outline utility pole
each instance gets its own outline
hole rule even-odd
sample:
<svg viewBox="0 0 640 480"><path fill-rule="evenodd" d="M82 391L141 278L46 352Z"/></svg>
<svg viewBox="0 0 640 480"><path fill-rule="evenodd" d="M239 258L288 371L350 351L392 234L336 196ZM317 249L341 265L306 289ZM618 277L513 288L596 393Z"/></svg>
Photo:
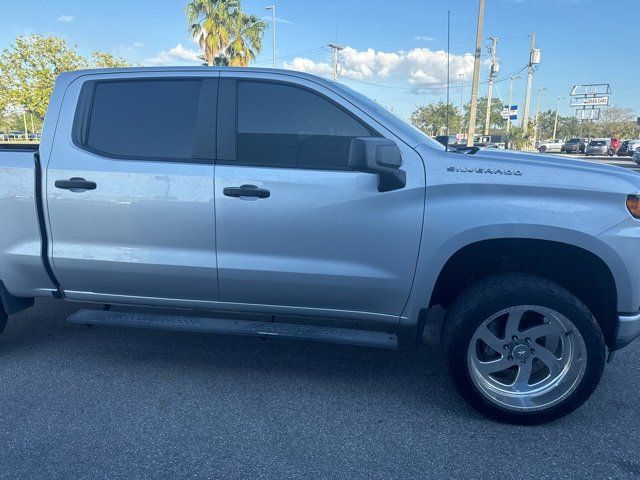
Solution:
<svg viewBox="0 0 640 480"><path fill-rule="evenodd" d="M277 68L277 62L276 39L276 8L274 4L270 6L264 8L272 11L272 33L273 53L273 68Z"/></svg>
<svg viewBox="0 0 640 480"><path fill-rule="evenodd" d="M338 52L344 49L344 47L333 43L326 45L333 50L333 80L337 82L338 74Z"/></svg>
<svg viewBox="0 0 640 480"><path fill-rule="evenodd" d="M554 123L552 139L555 140L556 138L557 128L558 116L559 104L560 100L566 98L563 96L558 96L557 99L555 113Z"/></svg>
<svg viewBox="0 0 640 480"><path fill-rule="evenodd" d="M528 68L526 89L525 96L525 102L523 114L522 121L523 132L526 133L528 128L528 123L530 100L531 93L532 81L534 70L534 65L532 62L534 56L535 44L535 33L532 32L530 35L530 47Z"/></svg>
<svg viewBox="0 0 640 480"><path fill-rule="evenodd" d="M470 116L468 128L467 146L472 147L474 143L475 126L477 115L477 103L479 76L482 44L482 33L484 17L485 0L479 0L479 5L476 36L476 44L474 60L474 65L472 85L472 92L470 110Z"/></svg>
<svg viewBox="0 0 640 480"><path fill-rule="evenodd" d="M489 78L488 92L484 128L484 135L488 135L490 127L491 107L493 90L493 86L494 80L498 73L498 66L496 62L496 52L498 37L490 37L492 44L489 48L491 56L491 64Z"/></svg>
<svg viewBox="0 0 640 480"><path fill-rule="evenodd" d="M511 106L512 102L513 84L513 80L515 79L519 79L522 77L518 75L514 75L509 78L510 80L509 92L508 103L508 108L507 123L506 130L508 134L510 130L511 116Z"/></svg>

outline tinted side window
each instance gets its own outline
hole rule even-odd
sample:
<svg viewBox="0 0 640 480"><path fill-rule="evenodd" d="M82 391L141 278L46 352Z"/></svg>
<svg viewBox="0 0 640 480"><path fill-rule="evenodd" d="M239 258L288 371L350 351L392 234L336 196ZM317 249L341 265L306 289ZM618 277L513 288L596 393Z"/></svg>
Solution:
<svg viewBox="0 0 640 480"><path fill-rule="evenodd" d="M319 95L302 88L274 83L249 81L238 83L238 104L237 119L238 123L237 158L240 163L274 166L312 168L325 168L346 167L348 163L348 155L350 143L353 138L375 136L373 132L345 111Z"/></svg>
<svg viewBox="0 0 640 480"><path fill-rule="evenodd" d="M131 81L109 81L96 83L88 120L84 144L90 149L109 156L128 158L134 158L190 160L194 159L198 119L198 108L202 86L202 80L135 80Z"/></svg>

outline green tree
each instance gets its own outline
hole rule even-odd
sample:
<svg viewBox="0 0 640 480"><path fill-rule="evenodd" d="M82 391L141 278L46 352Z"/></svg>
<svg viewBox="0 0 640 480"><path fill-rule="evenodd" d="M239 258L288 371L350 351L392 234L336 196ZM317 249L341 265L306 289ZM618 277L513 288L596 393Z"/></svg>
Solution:
<svg viewBox="0 0 640 480"><path fill-rule="evenodd" d="M490 126L489 127L490 131L494 131L505 127L506 123L502 118L501 114L503 106L503 104L501 100L497 98L493 98L491 104ZM476 134L482 133L486 117L487 105L487 97L479 97L477 105L476 128ZM470 103L467 103L464 107L465 112L464 117L465 125L469 125L470 111Z"/></svg>
<svg viewBox="0 0 640 480"><path fill-rule="evenodd" d="M412 124L428 135L438 135L446 133L446 122L447 106L446 102L441 101L434 104L430 104L418 107L411 115L411 120ZM461 131L462 123L462 116L459 110L456 106L449 104L449 129L450 133Z"/></svg>
<svg viewBox="0 0 640 480"><path fill-rule="evenodd" d="M98 51L94 51L92 55L92 66L96 68L119 68L131 66L131 64L124 59L113 55L109 53L105 52Z"/></svg>
<svg viewBox="0 0 640 480"><path fill-rule="evenodd" d="M253 15L246 15L241 11L236 11L232 17L232 33L233 39L224 54L223 58L227 57L229 66L239 66L246 67L257 55L262 47L262 38L267 25L257 17Z"/></svg>
<svg viewBox="0 0 640 480"><path fill-rule="evenodd" d="M523 128L518 126L519 127L511 127L509 135L510 148L516 150L522 150L530 148L533 138L532 128L525 133Z"/></svg>
<svg viewBox="0 0 640 480"><path fill-rule="evenodd" d="M603 137L618 138L635 138L638 134L638 130L632 110L628 108L623 108L612 106L602 110L599 123L601 127Z"/></svg>
<svg viewBox="0 0 640 480"><path fill-rule="evenodd" d="M0 104L17 106L41 118L44 117L56 76L61 73L89 66L87 60L76 53L63 39L53 36L36 35L19 36L11 46L4 49L0 55L0 92L2 92Z"/></svg>
<svg viewBox="0 0 640 480"><path fill-rule="evenodd" d="M67 71L90 67L101 68L112 68L130 66L126 60L105 52L95 51L89 60L80 55L62 39L54 36L44 36L35 34L28 36L19 36L12 45L0 52L0 112L4 129L16 130L17 118L20 124L19 131L24 129L22 112L28 113L29 119L26 125L31 126L31 115L34 116L33 126L39 125L44 117L57 75Z"/></svg>
<svg viewBox="0 0 640 480"><path fill-rule="evenodd" d="M257 17L245 14L242 8L240 0L191 0L185 8L189 31L192 36L199 44L203 52L202 58L208 66L218 65L247 66L257 55L262 47L262 38L267 25Z"/></svg>

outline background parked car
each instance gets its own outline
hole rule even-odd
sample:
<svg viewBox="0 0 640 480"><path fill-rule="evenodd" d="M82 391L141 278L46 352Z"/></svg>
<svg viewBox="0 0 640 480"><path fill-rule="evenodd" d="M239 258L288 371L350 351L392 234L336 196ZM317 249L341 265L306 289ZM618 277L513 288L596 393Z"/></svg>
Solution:
<svg viewBox="0 0 640 480"><path fill-rule="evenodd" d="M640 165L640 149L639 149L635 151L632 157L633 161L637 164Z"/></svg>
<svg viewBox="0 0 640 480"><path fill-rule="evenodd" d="M618 156L633 156L634 152L640 147L640 140L624 140L620 146L617 153Z"/></svg>
<svg viewBox="0 0 640 480"><path fill-rule="evenodd" d="M611 140L606 138L592 139L587 146L585 151L585 155L590 156L608 156L613 155L613 150L611 146Z"/></svg>
<svg viewBox="0 0 640 480"><path fill-rule="evenodd" d="M444 146L450 145L449 146L457 145L458 143L456 135L439 135L433 138L440 143Z"/></svg>
<svg viewBox="0 0 640 480"><path fill-rule="evenodd" d="M536 147L540 153L551 152L561 152L564 142L558 139L549 140L541 142L540 141Z"/></svg>
<svg viewBox="0 0 640 480"><path fill-rule="evenodd" d="M584 153L586 148L586 144L584 140L580 138L572 138L566 141L564 145L562 145L561 150L562 153Z"/></svg>

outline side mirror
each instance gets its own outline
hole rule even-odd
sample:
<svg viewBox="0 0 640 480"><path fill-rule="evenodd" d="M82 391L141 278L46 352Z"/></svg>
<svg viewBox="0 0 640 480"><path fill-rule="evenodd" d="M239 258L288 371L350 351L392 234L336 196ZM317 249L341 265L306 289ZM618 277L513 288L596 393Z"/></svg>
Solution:
<svg viewBox="0 0 640 480"><path fill-rule="evenodd" d="M384 192L404 188L406 185L406 173L400 169L402 162L402 156L400 150L394 141L382 138L368 137L366 138L355 138L351 140L349 155L349 167L353 170L376 174L378 175L378 192Z"/></svg>

